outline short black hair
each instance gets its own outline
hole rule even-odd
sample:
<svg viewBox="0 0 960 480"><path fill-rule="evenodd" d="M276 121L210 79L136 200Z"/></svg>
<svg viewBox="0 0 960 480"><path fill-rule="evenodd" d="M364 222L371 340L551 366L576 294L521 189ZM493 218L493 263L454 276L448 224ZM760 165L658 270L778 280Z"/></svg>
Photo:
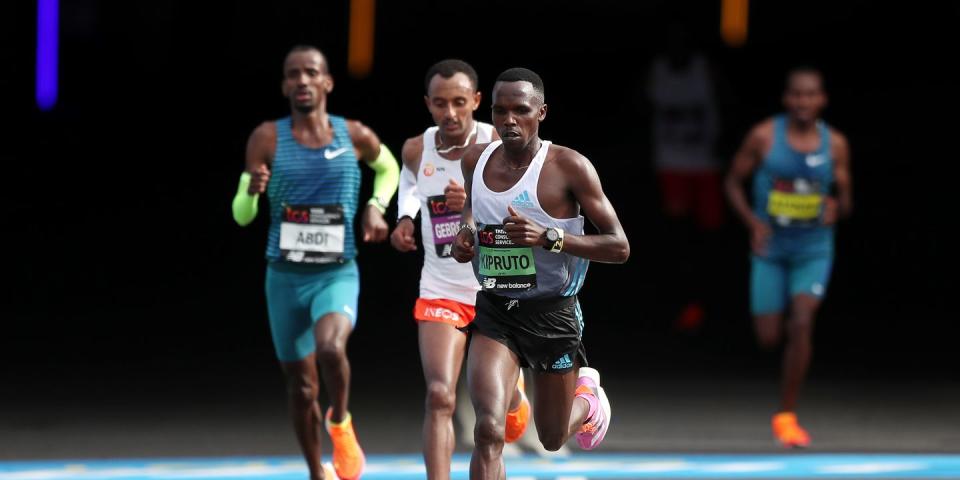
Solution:
<svg viewBox="0 0 960 480"><path fill-rule="evenodd" d="M466 75L470 81L475 92L478 88L478 74L472 66L463 60L455 59L446 59L438 62L431 66L427 71L424 82L425 92L429 93L429 86L432 79L435 75L439 75L446 80L458 73L462 73Z"/></svg>
<svg viewBox="0 0 960 480"><path fill-rule="evenodd" d="M506 70L499 74L495 82L512 82L523 81L530 82L533 86L538 96L542 103L545 98L544 85L540 76L531 70L520 67L515 67Z"/></svg>
<svg viewBox="0 0 960 480"><path fill-rule="evenodd" d="M817 76L820 80L821 90L826 90L825 85L825 79L821 70L814 66L805 64L803 65L798 65L790 68L787 72L784 81L784 89L786 90L790 88L790 83L794 76L800 74L809 74Z"/></svg>
<svg viewBox="0 0 960 480"><path fill-rule="evenodd" d="M329 74L329 69L326 57L322 51L317 47L307 44L299 44L292 47L288 52L285 57L285 61L290 55L294 53L305 52L314 52L318 53L321 57L323 61L322 63L323 73Z"/></svg>

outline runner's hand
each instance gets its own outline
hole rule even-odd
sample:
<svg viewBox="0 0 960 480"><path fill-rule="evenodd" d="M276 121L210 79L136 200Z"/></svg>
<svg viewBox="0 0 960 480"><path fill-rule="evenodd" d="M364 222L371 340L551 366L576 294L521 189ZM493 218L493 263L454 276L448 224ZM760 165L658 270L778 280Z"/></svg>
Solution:
<svg viewBox="0 0 960 480"><path fill-rule="evenodd" d="M408 252L417 250L414 232L414 222L408 217L404 217L397 224L390 237L391 245L397 250L401 252Z"/></svg>
<svg viewBox="0 0 960 480"><path fill-rule="evenodd" d="M447 206L451 211L458 212L462 211L464 207L467 194L463 186L458 183L454 179L450 179L449 184L445 187L444 192Z"/></svg>
<svg viewBox="0 0 960 480"><path fill-rule="evenodd" d="M543 246L545 242L544 234L545 228L535 223L531 220L519 214L512 206L508 206L508 213L511 214L503 219L504 228L508 236L515 244L525 246Z"/></svg>
<svg viewBox="0 0 960 480"><path fill-rule="evenodd" d="M759 219L754 219L750 225L750 235L751 247L754 254L762 256L766 254L767 244L772 234L772 229L767 223Z"/></svg>
<svg viewBox="0 0 960 480"><path fill-rule="evenodd" d="M271 174L269 169L265 164L261 164L252 172L250 172L251 178L248 190L248 194L252 195L265 193Z"/></svg>
<svg viewBox="0 0 960 480"><path fill-rule="evenodd" d="M823 225L828 226L834 225L838 219L838 203L835 198L828 196L824 200L824 209L822 221Z"/></svg>
<svg viewBox="0 0 960 480"><path fill-rule="evenodd" d="M471 261L475 255L474 248L475 241L474 236L471 230L464 228L457 234L453 244L453 257L460 263L466 263Z"/></svg>
<svg viewBox="0 0 960 480"><path fill-rule="evenodd" d="M363 242L374 242L378 243L386 240L389 228L381 212L374 205L367 205L363 215L362 225L363 231Z"/></svg>

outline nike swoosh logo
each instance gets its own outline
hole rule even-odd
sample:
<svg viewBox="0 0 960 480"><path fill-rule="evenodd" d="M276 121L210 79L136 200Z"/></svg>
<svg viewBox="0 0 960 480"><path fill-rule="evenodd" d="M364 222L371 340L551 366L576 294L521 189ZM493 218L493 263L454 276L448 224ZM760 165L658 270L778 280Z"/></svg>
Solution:
<svg viewBox="0 0 960 480"><path fill-rule="evenodd" d="M826 163L826 158L822 155L812 155L806 157L806 162L809 167L816 167Z"/></svg>
<svg viewBox="0 0 960 480"><path fill-rule="evenodd" d="M340 155L346 152L348 150L345 148L341 147L341 148L334 150L326 150L324 151L324 155L325 159L329 160L335 158Z"/></svg>

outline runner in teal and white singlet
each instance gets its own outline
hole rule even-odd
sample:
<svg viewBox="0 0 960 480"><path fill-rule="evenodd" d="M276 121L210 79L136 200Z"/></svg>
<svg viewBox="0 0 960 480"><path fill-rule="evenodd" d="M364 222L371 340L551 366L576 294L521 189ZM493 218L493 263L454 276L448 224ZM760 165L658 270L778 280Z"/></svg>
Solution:
<svg viewBox="0 0 960 480"><path fill-rule="evenodd" d="M460 162L468 195L461 229L454 242L454 257L461 262L472 262L480 285L468 356L469 387L476 415L475 442L470 478L496 480L505 476L502 454L504 419L520 367L532 368L536 393L532 410L540 441L547 450L556 451L574 434L582 448L594 449L605 437L612 413L597 370L587 367L582 341L583 316L576 296L583 284L589 261L624 263L629 255L629 245L615 211L603 191L597 173L588 159L574 150L539 139L539 123L546 117L543 82L535 72L517 67L500 74L493 89L492 122L502 140L473 146ZM584 235L581 212L595 224L598 234Z"/></svg>
<svg viewBox="0 0 960 480"><path fill-rule="evenodd" d="M738 151L726 180L726 191L732 206L750 231L752 253L750 287L750 301L758 342L765 348L778 347L785 331L786 345L783 356L783 373L780 408L772 420L773 433L779 442L786 447L807 447L811 436L798 424L795 412L797 399L809 365L812 352L811 339L815 315L827 290L834 254L834 225L838 218L850 215L852 203L849 145L843 134L825 124L819 117L827 102L821 72L810 68L798 68L789 72L783 100L787 112L762 122L753 128ZM749 204L743 184L753 175L753 208Z"/></svg>
<svg viewBox="0 0 960 480"><path fill-rule="evenodd" d="M286 378L292 420L312 479L331 477L356 480L363 473L365 458L355 435L347 403L350 383L350 368L345 346L356 323L359 287L354 230L361 176L359 160L375 171L374 197L364 205L362 223L364 242L385 241L388 229L383 214L398 185L399 169L387 146L381 144L375 133L361 123L326 113L326 98L334 86L324 55L312 46L294 47L285 58L282 91L290 102L292 116L259 125L248 141L246 165L233 205L234 218L241 226L251 223L256 216L259 194L269 195L270 219L267 243L266 296L272 339ZM320 424L324 423L333 443L333 465L321 464ZM330 404L324 417L319 402L319 380L322 376Z"/></svg>

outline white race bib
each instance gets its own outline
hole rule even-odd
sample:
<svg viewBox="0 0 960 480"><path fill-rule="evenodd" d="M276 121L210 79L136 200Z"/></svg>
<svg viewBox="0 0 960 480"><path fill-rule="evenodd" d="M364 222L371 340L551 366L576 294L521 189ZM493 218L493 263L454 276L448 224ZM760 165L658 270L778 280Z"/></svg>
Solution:
<svg viewBox="0 0 960 480"><path fill-rule="evenodd" d="M344 253L345 231L343 210L341 205L322 205L320 206L284 206L283 219L280 228L279 246L282 260L295 263L326 263L341 262Z"/></svg>

